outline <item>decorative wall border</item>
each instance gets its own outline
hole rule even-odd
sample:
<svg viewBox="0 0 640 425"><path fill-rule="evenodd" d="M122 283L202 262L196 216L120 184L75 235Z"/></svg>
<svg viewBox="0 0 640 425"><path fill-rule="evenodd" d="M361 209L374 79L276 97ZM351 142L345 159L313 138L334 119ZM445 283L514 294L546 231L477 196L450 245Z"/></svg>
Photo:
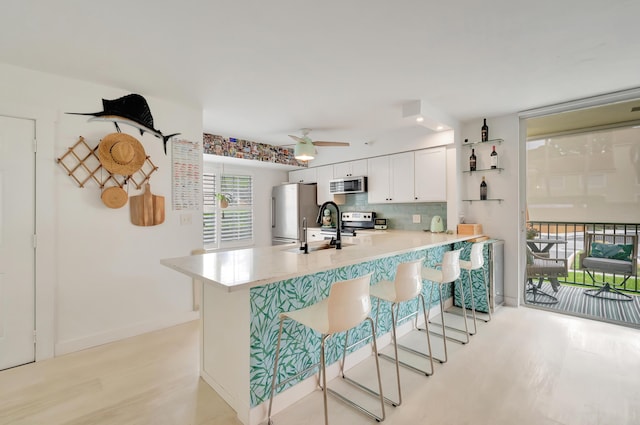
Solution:
<svg viewBox="0 0 640 425"><path fill-rule="evenodd" d="M204 133L203 136L203 152L207 154L251 160L303 167L308 167L308 163L299 161L295 159L293 149L245 140Z"/></svg>

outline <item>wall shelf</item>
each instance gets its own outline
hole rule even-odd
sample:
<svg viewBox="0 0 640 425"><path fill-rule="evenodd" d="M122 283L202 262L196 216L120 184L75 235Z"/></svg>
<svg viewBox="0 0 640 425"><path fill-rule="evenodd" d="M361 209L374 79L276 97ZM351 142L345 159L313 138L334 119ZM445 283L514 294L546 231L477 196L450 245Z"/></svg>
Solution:
<svg viewBox="0 0 640 425"><path fill-rule="evenodd" d="M492 201L501 203L505 199L493 198L491 199L482 200L478 199L463 199L464 202L470 202L468 203L479 202L492 202Z"/></svg>
<svg viewBox="0 0 640 425"><path fill-rule="evenodd" d="M483 141L463 143L462 142L462 146L466 146L468 147L482 145L500 145L505 140L501 139L494 139L486 141L482 142Z"/></svg>
<svg viewBox="0 0 640 425"><path fill-rule="evenodd" d="M461 172L471 174L479 172L497 172L499 173L505 169L503 168L490 168L486 169L477 169L474 171L468 170L464 170Z"/></svg>

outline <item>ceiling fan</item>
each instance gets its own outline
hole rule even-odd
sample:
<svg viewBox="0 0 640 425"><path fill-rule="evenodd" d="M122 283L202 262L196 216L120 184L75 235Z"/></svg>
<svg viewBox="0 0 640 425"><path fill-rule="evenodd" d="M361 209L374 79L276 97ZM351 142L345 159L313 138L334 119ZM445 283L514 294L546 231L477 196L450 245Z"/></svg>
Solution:
<svg viewBox="0 0 640 425"><path fill-rule="evenodd" d="M351 145L347 142L318 141L312 141L308 135L312 129L304 128L301 129L302 137L291 135L288 136L297 142L294 149L294 157L299 160L306 161L313 159L316 152L315 146L347 146Z"/></svg>

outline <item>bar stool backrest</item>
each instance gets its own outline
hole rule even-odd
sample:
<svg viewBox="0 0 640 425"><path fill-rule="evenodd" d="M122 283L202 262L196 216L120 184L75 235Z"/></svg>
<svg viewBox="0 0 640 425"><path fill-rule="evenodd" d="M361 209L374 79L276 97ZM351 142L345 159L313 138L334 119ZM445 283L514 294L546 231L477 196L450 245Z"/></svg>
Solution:
<svg viewBox="0 0 640 425"><path fill-rule="evenodd" d="M331 286L328 301L328 312L329 328L327 334L331 334L348 330L356 326L365 320L368 316L371 310L371 301L369 293L370 281L372 273L358 278L336 282Z"/></svg>
<svg viewBox="0 0 640 425"><path fill-rule="evenodd" d="M460 274L460 267L459 260L462 249L450 251L445 252L443 257L442 264L442 282L454 282L459 278Z"/></svg>
<svg viewBox="0 0 640 425"><path fill-rule="evenodd" d="M470 254L471 268L473 270L481 268L484 266L484 258L483 251L485 242L477 242L472 245Z"/></svg>
<svg viewBox="0 0 640 425"><path fill-rule="evenodd" d="M396 275L394 280L396 296L395 302L401 302L413 299L421 292L422 288L421 268L424 258L418 259L418 260L402 263L397 266Z"/></svg>

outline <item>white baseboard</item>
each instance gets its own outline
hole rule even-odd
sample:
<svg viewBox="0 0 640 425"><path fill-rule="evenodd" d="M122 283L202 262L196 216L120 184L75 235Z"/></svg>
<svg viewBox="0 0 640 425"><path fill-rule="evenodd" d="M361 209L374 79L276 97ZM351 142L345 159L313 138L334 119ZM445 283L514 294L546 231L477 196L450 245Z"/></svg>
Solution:
<svg viewBox="0 0 640 425"><path fill-rule="evenodd" d="M54 349L56 357L62 355L101 345L150 332L166 328L191 321L199 319L201 313L197 311L192 311L184 313L178 314L168 317L163 317L157 320L146 322L137 323L123 328L114 329L96 334L70 340L57 342Z"/></svg>

